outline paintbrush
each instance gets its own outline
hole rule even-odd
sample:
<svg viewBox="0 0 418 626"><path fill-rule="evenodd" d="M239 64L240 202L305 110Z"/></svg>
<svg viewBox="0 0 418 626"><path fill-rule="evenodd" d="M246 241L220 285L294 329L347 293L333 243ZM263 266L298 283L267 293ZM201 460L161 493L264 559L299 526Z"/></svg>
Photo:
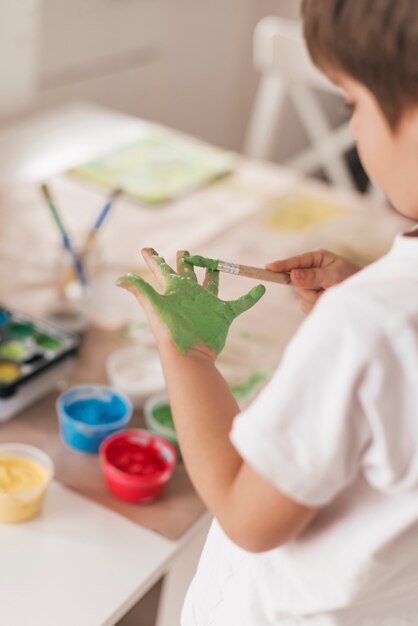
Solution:
<svg viewBox="0 0 418 626"><path fill-rule="evenodd" d="M42 184L41 191L51 212L51 213L61 235L64 248L69 252L77 275L83 287L87 285L87 281L83 265L80 258L76 253L56 207L53 201L49 190L46 184Z"/></svg>
<svg viewBox="0 0 418 626"><path fill-rule="evenodd" d="M83 262L93 247L96 241L97 235L108 215L116 198L122 193L122 189L117 189L111 194L103 207L100 211L93 226L88 233L80 253L80 258ZM60 289L64 294L68 286L74 280L74 273L73 268L69 268L69 269L61 282Z"/></svg>
<svg viewBox="0 0 418 626"><path fill-rule="evenodd" d="M94 245L98 233L109 213L111 209L116 198L122 193L122 189L117 189L112 193L99 213L93 226L89 232L86 239L83 247L81 251L81 257L83 258L92 247Z"/></svg>
<svg viewBox="0 0 418 626"><path fill-rule="evenodd" d="M284 272L275 272L261 268L217 260L199 256L184 256L183 260L192 265L206 268L212 271L218 271L264 281L273 282L281 284L291 284L290 273Z"/></svg>

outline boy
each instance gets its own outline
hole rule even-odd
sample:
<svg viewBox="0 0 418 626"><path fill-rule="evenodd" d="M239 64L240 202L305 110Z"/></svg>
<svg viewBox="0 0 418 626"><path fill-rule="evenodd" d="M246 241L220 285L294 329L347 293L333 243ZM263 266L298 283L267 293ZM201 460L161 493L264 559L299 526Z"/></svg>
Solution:
<svg viewBox="0 0 418 626"><path fill-rule="evenodd" d="M183 609L182 626L270 626L274 625L333 626L414 626L418 625L418 230L397 237L390 254L362 271L330 253L313 253L271 264L272 270L290 270L307 311L319 296L306 287L320 287L325 291L289 345L274 377L250 407L239 416L239 409L213 362L224 344L230 322L262 297L261 287L234 303L224 303L216 297L218 273L209 271L203 287L199 286L184 253L179 253L177 274L151 249L142 254L166 291L161 296L139 277L127 275L118 284L134 293L145 310L157 340L184 461L198 491L215 518ZM371 178L380 185L400 212L418 221L418 6L416 0L304 0L303 9L306 36L313 59L344 90L353 109L353 129L362 161Z"/></svg>

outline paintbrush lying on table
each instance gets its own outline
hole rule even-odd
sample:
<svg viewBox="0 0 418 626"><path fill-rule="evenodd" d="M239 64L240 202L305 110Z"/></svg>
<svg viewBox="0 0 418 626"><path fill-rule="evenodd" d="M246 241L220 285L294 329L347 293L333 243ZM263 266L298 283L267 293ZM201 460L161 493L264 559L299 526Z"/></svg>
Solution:
<svg viewBox="0 0 418 626"><path fill-rule="evenodd" d="M291 284L290 274L286 272L275 272L261 268L244 265L217 260L196 255L194 256L186 256L182 259L189 264L194 266L206 268L212 271L218 271L236 275L242 276L259 280L273 282L281 284Z"/></svg>

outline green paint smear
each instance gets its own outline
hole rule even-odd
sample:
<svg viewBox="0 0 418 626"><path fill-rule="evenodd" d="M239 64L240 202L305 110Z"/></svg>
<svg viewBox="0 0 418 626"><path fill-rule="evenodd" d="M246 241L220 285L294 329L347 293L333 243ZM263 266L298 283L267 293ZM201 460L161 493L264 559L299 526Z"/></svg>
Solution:
<svg viewBox="0 0 418 626"><path fill-rule="evenodd" d="M13 361L20 361L27 355L28 349L25 344L18 341L9 341L0 346L0 356L6 359L9 359Z"/></svg>
<svg viewBox="0 0 418 626"><path fill-rule="evenodd" d="M253 332L244 330L239 333L239 336L243 339L247 340L251 340L256 338L256 336Z"/></svg>
<svg viewBox="0 0 418 626"><path fill-rule="evenodd" d="M223 301L214 294L218 273L213 271L213 276L207 289L201 286L191 272L186 271L185 275L179 275L173 272L161 257L154 256L165 281L165 294L157 293L143 278L133 274L128 274L119 278L116 284L127 289L136 295L141 294L145 296L168 328L175 344L183 354L198 346L206 346L217 355L221 352L225 344L230 325L234 319L255 305L264 294L266 290L263 285L259 285L254 288L246 295L232 301Z"/></svg>
<svg viewBox="0 0 418 626"><path fill-rule="evenodd" d="M237 402L241 402L251 395L251 394L260 384L264 382L268 379L270 375L270 371L261 371L250 375L248 379L241 383L233 386L231 390Z"/></svg>
<svg viewBox="0 0 418 626"><path fill-rule="evenodd" d="M166 404L160 404L153 408L152 415L157 422L163 426L170 429L174 431L174 424L171 410L170 405Z"/></svg>
<svg viewBox="0 0 418 626"><path fill-rule="evenodd" d="M187 256L183 257L183 261L194 266L206 268L212 271L216 271L218 267L219 261L214 259L204 257L202 256L197 255L193 256Z"/></svg>
<svg viewBox="0 0 418 626"><path fill-rule="evenodd" d="M61 346L61 342L57 339L48 335L44 334L38 334L36 337L36 342L38 346L46 350L58 350Z"/></svg>
<svg viewBox="0 0 418 626"><path fill-rule="evenodd" d="M231 390L238 403L246 399L259 385L267 380L272 372L269 371L259 371L249 376L248 379L241 383L233 386ZM155 406L151 412L154 419L165 428L169 429L175 432L175 428L170 404L164 403Z"/></svg>

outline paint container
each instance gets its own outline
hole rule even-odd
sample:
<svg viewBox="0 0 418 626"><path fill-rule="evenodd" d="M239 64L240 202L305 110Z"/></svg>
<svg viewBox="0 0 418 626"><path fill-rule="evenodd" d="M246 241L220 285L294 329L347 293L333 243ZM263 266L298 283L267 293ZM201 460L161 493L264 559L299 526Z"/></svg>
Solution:
<svg viewBox="0 0 418 626"><path fill-rule="evenodd" d="M73 336L63 332L43 320L35 320L27 316L4 308L0 306L0 422L9 419L40 398L50 392L67 378L70 373L72 364L78 348L79 340Z"/></svg>
<svg viewBox="0 0 418 626"><path fill-rule="evenodd" d="M130 399L113 388L96 385L74 387L59 396L57 404L61 436L64 442L72 448L85 453L97 453L100 445L106 437L125 428L132 415L132 405Z"/></svg>
<svg viewBox="0 0 418 626"><path fill-rule="evenodd" d="M158 353L154 350L139 346L123 348L111 354L106 363L106 368L110 383L115 388L127 395L131 400L135 407L141 407L145 400L154 393L162 391L165 387L165 383Z"/></svg>
<svg viewBox="0 0 418 626"><path fill-rule="evenodd" d="M13 523L22 522L34 518L40 513L46 492L54 474L54 466L52 460L43 451L31 446L15 443L0 444L0 522Z"/></svg>
<svg viewBox="0 0 418 626"><path fill-rule="evenodd" d="M176 453L171 443L162 437L141 429L132 429L108 437L102 444L100 448L100 456L106 485L109 491L118 499L133 503L145 503L155 500L162 492L172 474L176 464Z"/></svg>
<svg viewBox="0 0 418 626"><path fill-rule="evenodd" d="M172 443L176 450L178 455L180 456L180 451L170 408L168 396L166 393L160 393L152 396L144 403L143 411L147 429L163 437Z"/></svg>

